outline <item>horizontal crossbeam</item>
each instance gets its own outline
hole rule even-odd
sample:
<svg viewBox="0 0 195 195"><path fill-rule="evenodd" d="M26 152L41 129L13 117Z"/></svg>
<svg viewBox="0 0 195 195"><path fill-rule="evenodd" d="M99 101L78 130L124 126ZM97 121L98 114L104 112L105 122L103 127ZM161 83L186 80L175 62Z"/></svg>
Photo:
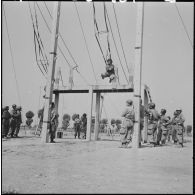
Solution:
<svg viewBox="0 0 195 195"><path fill-rule="evenodd" d="M127 92L132 92L134 91L132 86L128 85L118 85L115 87L114 87L111 85L92 85L93 93L110 93ZM63 87L59 87L58 89L54 89L53 92L54 94L63 93L89 93L89 86L74 86L71 90L67 85L67 87L65 86Z"/></svg>

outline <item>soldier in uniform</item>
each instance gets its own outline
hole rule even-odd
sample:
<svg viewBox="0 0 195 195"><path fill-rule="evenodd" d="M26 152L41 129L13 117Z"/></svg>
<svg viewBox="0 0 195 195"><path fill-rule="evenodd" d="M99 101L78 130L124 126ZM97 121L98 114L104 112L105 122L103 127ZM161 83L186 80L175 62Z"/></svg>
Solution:
<svg viewBox="0 0 195 195"><path fill-rule="evenodd" d="M76 136L78 136L78 139L80 139L80 135L81 125L81 120L79 119L79 115L78 113L74 120L74 128L75 132L74 136L76 140Z"/></svg>
<svg viewBox="0 0 195 195"><path fill-rule="evenodd" d="M177 116L177 112L176 110L173 114L173 117L171 122L172 126L172 139L174 142L175 145L177 142L177 132L176 128L177 120L176 122Z"/></svg>
<svg viewBox="0 0 195 195"><path fill-rule="evenodd" d="M157 144L160 144L160 140L162 145L163 144L165 144L167 137L168 133L168 129L167 127L169 123L169 119L166 115L166 111L165 109L161 109L161 113L159 125L159 128L161 132L160 131L161 136L158 137L157 135Z"/></svg>
<svg viewBox="0 0 195 195"><path fill-rule="evenodd" d="M168 122L167 128L168 132L167 138L168 142L170 142L172 134L172 121L170 116L168 116L169 121Z"/></svg>
<svg viewBox="0 0 195 195"><path fill-rule="evenodd" d="M129 147L130 145L131 140L132 142L132 137L134 128L135 114L133 106L133 101L129 99L129 100L126 101L126 107L124 111L123 110L121 117L122 115L123 119L122 126L120 131L121 139L121 147Z"/></svg>
<svg viewBox="0 0 195 195"><path fill-rule="evenodd" d="M115 71L113 63L112 65L112 60L110 57L108 60L107 58L106 72L103 74L101 74L102 79L105 79L103 78L109 77L110 78L109 82L111 82L115 77Z"/></svg>
<svg viewBox="0 0 195 195"><path fill-rule="evenodd" d="M50 127L50 133L49 131L50 137L50 143L55 143L55 140L54 142L56 132L58 125L58 118L59 116L55 109L55 105L52 101L51 106L51 112Z"/></svg>
<svg viewBox="0 0 195 195"><path fill-rule="evenodd" d="M7 138L7 135L9 130L10 124L10 120L11 116L9 112L9 106L5 106L3 109L2 118L2 138Z"/></svg>
<svg viewBox="0 0 195 195"><path fill-rule="evenodd" d="M8 133L8 137L12 137L12 139L16 128L17 120L17 111L16 106L14 103L12 106L12 109L10 113L11 114L10 125L10 129Z"/></svg>
<svg viewBox="0 0 195 195"><path fill-rule="evenodd" d="M162 137L162 131L164 131L164 135L165 135L167 130L166 125L169 125L167 124L166 124L168 120L167 116L165 115L166 113L166 109L161 109L160 118L158 126L157 139L157 143L155 144L160 145L160 141L162 143L161 141ZM163 141L165 137L163 135Z"/></svg>
<svg viewBox="0 0 195 195"><path fill-rule="evenodd" d="M149 109L146 112L146 113L148 116L148 132L147 130L148 137L148 141L149 143L154 145L154 146L156 145L157 137L157 128L158 120L160 119L160 115L159 114L155 109L155 104L151 102L149 105Z"/></svg>
<svg viewBox="0 0 195 195"><path fill-rule="evenodd" d="M176 132L177 142L179 142L179 143L183 148L183 139L184 125L185 119L182 113L182 109L180 108L179 108L176 110L177 114L175 121L177 123L175 124Z"/></svg>
<svg viewBox="0 0 195 195"><path fill-rule="evenodd" d="M87 125L87 117L86 113L84 113L81 118L82 129L84 134L83 137L85 139L86 139L86 135Z"/></svg>
<svg viewBox="0 0 195 195"><path fill-rule="evenodd" d="M20 130L20 126L22 122L22 118L21 111L22 110L21 106L19 106L15 109L17 110L16 123L16 128L13 136L16 137L18 137L18 134Z"/></svg>

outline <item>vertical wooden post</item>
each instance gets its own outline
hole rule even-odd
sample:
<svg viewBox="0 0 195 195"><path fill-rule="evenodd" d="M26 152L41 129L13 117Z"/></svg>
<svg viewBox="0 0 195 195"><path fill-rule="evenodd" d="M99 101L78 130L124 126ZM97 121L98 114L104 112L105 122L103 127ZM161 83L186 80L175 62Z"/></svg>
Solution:
<svg viewBox="0 0 195 195"><path fill-rule="evenodd" d="M55 71L55 67L57 56L57 48L59 27L60 9L61 3L59 0L58 2L54 2L54 12L53 29L52 34L51 53L50 51L51 57L51 61L49 65L47 77L46 92L46 99L45 103L44 112L43 126L41 136L41 142L43 143L47 143L49 142L49 138L50 120L50 115L51 111L50 109L50 105L52 101L53 93L54 77Z"/></svg>
<svg viewBox="0 0 195 195"><path fill-rule="evenodd" d="M137 2L137 18L136 33L136 37L135 56L135 61L134 80L134 96L135 114L135 120L136 122L134 126L134 132L132 142L132 146L135 148L139 148L140 146L140 107L141 89L141 82L142 64L142 54L143 36L143 28L144 10L144 2Z"/></svg>
<svg viewBox="0 0 195 195"><path fill-rule="evenodd" d="M61 69L59 66L58 68L55 80L55 89L59 89L59 82L61 74ZM56 93L55 96L55 109L58 114L59 99L59 93Z"/></svg>
<svg viewBox="0 0 195 195"><path fill-rule="evenodd" d="M92 115L93 101L93 90L92 86L90 86L89 91L89 103L88 107L89 106L88 110L87 119L87 127L86 140L89 141L91 140L91 134L92 120Z"/></svg>
<svg viewBox="0 0 195 195"><path fill-rule="evenodd" d="M101 93L96 93L96 109L95 124L94 135L94 139L95 141L98 140L99 129L100 117L100 101Z"/></svg>

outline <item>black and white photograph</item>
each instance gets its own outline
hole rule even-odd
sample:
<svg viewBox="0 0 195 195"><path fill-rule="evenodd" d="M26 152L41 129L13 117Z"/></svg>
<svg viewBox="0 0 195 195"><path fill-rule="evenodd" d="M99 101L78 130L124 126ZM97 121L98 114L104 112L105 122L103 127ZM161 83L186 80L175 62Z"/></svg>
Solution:
<svg viewBox="0 0 195 195"><path fill-rule="evenodd" d="M174 0L156 1L128 1L124 0L96 1L91 0L81 1L1 1L1 176L1 194L193 194L193 84L194 20L194 2L178 2Z"/></svg>

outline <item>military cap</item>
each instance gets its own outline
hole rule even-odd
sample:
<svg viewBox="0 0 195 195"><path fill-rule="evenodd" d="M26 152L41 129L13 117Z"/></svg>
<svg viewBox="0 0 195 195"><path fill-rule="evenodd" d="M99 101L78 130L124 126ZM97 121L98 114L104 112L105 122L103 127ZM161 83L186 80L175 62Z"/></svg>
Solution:
<svg viewBox="0 0 195 195"><path fill-rule="evenodd" d="M164 114L166 113L166 109L161 109L161 113L165 113Z"/></svg>
<svg viewBox="0 0 195 195"><path fill-rule="evenodd" d="M176 111L182 111L182 109L181 108L177 108Z"/></svg>
<svg viewBox="0 0 195 195"><path fill-rule="evenodd" d="M14 104L13 103L12 108L16 108L16 104Z"/></svg>
<svg viewBox="0 0 195 195"><path fill-rule="evenodd" d="M149 108L155 108L155 104L152 102L150 103L149 104Z"/></svg>

